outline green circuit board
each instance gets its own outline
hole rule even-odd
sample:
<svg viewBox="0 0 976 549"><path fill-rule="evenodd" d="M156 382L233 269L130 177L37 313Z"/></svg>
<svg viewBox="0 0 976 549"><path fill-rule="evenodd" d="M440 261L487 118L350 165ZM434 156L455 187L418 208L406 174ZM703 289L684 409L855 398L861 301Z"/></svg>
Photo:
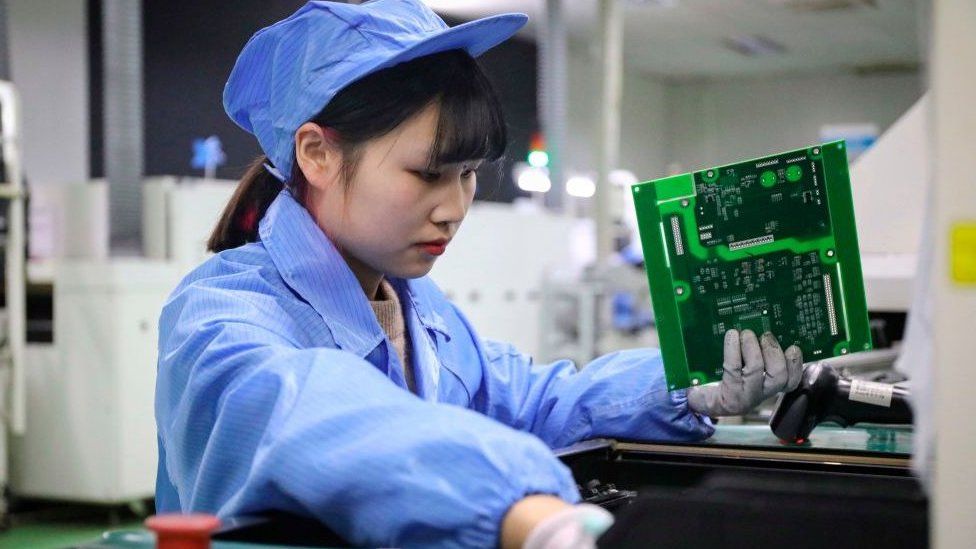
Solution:
<svg viewBox="0 0 976 549"><path fill-rule="evenodd" d="M637 184L631 187L669 390L721 380L724 333L730 329L751 329L758 335L770 330L785 348L796 343L802 350L805 362L872 348L856 231L845 143L840 141Z"/></svg>

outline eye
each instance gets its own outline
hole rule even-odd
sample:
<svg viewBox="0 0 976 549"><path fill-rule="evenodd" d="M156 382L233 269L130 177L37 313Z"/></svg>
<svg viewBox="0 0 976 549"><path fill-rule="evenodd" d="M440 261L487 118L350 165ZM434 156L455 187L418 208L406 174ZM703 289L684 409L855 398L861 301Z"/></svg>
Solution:
<svg viewBox="0 0 976 549"><path fill-rule="evenodd" d="M476 169L474 168L466 168L460 173L461 177L467 179L472 177L476 173Z"/></svg>
<svg viewBox="0 0 976 549"><path fill-rule="evenodd" d="M441 177L441 173L437 172L430 171L424 170L419 170L414 173L419 177L419 178L426 182L432 183L438 181Z"/></svg>

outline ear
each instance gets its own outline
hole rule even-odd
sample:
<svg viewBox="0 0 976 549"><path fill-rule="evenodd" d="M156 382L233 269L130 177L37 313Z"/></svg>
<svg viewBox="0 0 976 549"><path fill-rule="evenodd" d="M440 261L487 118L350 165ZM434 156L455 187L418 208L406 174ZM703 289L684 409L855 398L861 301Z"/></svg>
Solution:
<svg viewBox="0 0 976 549"><path fill-rule="evenodd" d="M341 151L326 129L312 122L307 122L297 129L295 135L295 145L296 163L302 171L311 187L322 190L340 181L341 177L342 156Z"/></svg>

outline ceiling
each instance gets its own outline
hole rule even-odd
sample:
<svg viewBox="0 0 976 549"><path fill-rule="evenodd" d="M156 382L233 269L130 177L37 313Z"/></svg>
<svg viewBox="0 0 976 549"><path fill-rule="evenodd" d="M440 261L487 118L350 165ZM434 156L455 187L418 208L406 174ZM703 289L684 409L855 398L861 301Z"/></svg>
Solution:
<svg viewBox="0 0 976 549"><path fill-rule="evenodd" d="M620 0L623 4L625 61L628 67L666 78L680 79L739 76L758 74L847 70L866 72L915 70L921 58L919 19L927 0ZM434 9L444 14L465 19L512 11L525 12L531 17L524 35L535 37L544 13L545 0L424 0ZM572 49L592 53L598 51L598 0L563 0ZM751 56L736 52L725 44L731 37L758 35L784 47L779 53Z"/></svg>

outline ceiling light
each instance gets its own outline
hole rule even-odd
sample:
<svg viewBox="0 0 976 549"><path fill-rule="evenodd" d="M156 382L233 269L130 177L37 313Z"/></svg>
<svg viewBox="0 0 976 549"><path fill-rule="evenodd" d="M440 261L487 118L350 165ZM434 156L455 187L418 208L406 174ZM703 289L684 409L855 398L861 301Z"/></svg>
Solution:
<svg viewBox="0 0 976 549"><path fill-rule="evenodd" d="M566 187L565 189L568 194L575 197L586 198L592 197L595 193L596 186L594 181L589 177L577 175L569 178L566 182Z"/></svg>
<svg viewBox="0 0 976 549"><path fill-rule="evenodd" d="M551 187L551 182L545 170L540 168L534 168L530 167L522 171L517 178L517 184L520 189L530 192L548 192Z"/></svg>

